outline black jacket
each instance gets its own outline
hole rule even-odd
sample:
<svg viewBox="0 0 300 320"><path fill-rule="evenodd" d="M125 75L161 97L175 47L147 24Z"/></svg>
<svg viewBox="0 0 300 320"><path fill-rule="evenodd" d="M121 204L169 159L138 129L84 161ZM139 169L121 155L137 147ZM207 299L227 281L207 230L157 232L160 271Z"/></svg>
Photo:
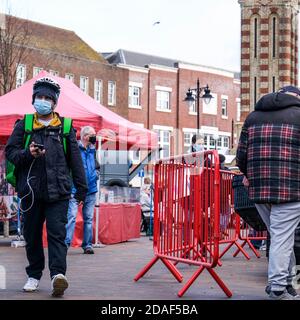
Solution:
<svg viewBox="0 0 300 320"><path fill-rule="evenodd" d="M280 203L300 201L300 99L292 95L278 92L265 95L258 102L255 107L255 111L249 114L244 123L240 137L239 144L237 151L237 164L242 172L246 175L250 183L249 190L249 198L256 203Z"/></svg>
<svg viewBox="0 0 300 320"><path fill-rule="evenodd" d="M72 185L72 179L77 190L76 198L80 200L84 200L87 190L87 184L80 152L76 139L75 129L71 128L70 134L66 136L67 144L67 154L64 153L62 137L62 126L53 127L51 126L33 130L30 141L44 145L46 151L45 155L35 159L30 153L29 148L24 149L24 120L20 120L16 125L9 139L5 149L6 158L15 165L17 182L16 189L20 198L24 197L30 191L27 180L28 178L34 193L35 199L50 201L56 201L70 198ZM32 169L28 177L29 168L33 162Z"/></svg>

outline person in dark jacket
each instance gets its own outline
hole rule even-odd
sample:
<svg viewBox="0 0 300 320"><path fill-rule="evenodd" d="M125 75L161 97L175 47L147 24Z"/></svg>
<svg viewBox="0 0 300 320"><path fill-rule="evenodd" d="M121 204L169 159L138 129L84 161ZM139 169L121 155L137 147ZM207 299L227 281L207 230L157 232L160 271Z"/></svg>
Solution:
<svg viewBox="0 0 300 320"><path fill-rule="evenodd" d="M85 171L88 187L87 195L83 203L82 211L84 224L84 232L82 246L84 254L95 254L92 247L93 227L94 210L96 202L96 194L98 190L97 181L98 181L100 166L96 158L96 151L95 147L96 141L96 133L94 128L90 126L86 126L81 129L81 139L78 144L79 144L80 151ZM78 203L75 197L77 191L75 187L72 190L72 196L69 203L68 216L68 222L66 227L67 233L66 239L65 241L67 246L70 247L73 237L75 228L76 218L78 210ZM104 247L106 246L100 243L98 247Z"/></svg>
<svg viewBox="0 0 300 320"><path fill-rule="evenodd" d="M46 220L50 276L51 276L52 296L62 296L68 285L66 275L66 263L67 247L65 243L68 204L71 194L72 183L71 174L77 190L75 197L79 203L84 200L87 188L85 175L80 153L76 139L75 129L71 128L70 133L66 136L67 150L65 155L63 144L63 135L62 131L64 119L60 117L58 113L54 112L60 92L60 85L54 80L47 77L36 80L33 89L32 103L36 111L33 122L33 129L30 135L30 144L28 148L24 148L25 125L23 120L17 122L5 148L6 158L16 166L16 190L20 199L20 207L24 217L24 236L26 243L26 252L29 265L26 269L28 279L23 289L26 292L37 291L45 264L42 238L44 221Z"/></svg>
<svg viewBox="0 0 300 320"><path fill-rule="evenodd" d="M293 287L293 283L295 276L295 255L293 251L295 230L300 221L300 98L300 90L293 86L285 86L277 92L265 95L257 103L254 111L248 115L243 126L237 152L237 164L244 175L244 185L249 188L249 197L255 204L271 235L271 242L269 255L268 284L266 291L271 299L299 300L299 296Z"/></svg>

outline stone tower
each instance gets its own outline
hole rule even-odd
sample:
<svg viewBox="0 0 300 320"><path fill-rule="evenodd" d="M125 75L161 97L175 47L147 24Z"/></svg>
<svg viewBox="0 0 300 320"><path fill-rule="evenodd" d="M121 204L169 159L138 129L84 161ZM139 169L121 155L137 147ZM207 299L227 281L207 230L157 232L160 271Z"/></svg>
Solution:
<svg viewBox="0 0 300 320"><path fill-rule="evenodd" d="M291 84L298 86L298 9L300 0L238 0L241 7L241 122L254 109L254 105L261 96L267 93L277 91L280 87Z"/></svg>

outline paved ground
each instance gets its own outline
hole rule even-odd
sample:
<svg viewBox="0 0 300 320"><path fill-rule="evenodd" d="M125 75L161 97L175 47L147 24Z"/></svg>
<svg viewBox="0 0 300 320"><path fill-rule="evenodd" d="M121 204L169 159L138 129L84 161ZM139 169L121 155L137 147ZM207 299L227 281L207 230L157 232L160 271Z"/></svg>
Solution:
<svg viewBox="0 0 300 320"><path fill-rule="evenodd" d="M138 282L132 281L135 275L153 256L152 241L144 236L136 240L95 249L95 255L83 255L81 248L70 248L68 255L68 277L70 285L63 299L96 300L174 300L179 299L192 300L224 300L228 299L210 276L206 270L181 299L177 297L177 293L184 285L177 282L160 261ZM266 281L267 263L265 252L261 252L263 257L258 259L248 250L252 259L248 261L241 255L234 259L229 252L222 258L223 266L215 269L234 294L231 299L248 300L267 299L264 290ZM41 281L39 293L23 293L21 289L26 279L25 271L26 261L24 248L10 248L10 241L0 238L0 271L2 265L6 271L6 290L0 290L0 299L26 299L35 300L52 299L50 295L50 282L48 269L44 270L44 275ZM178 266L184 277L183 284L187 281L188 277L194 272L196 267L182 264Z"/></svg>

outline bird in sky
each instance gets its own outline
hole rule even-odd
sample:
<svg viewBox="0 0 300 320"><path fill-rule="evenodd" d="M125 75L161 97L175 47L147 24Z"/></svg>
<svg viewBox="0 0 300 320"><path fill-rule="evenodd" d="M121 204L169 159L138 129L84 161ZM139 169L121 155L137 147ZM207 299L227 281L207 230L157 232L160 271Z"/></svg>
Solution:
<svg viewBox="0 0 300 320"><path fill-rule="evenodd" d="M157 21L153 23L153 27L154 26L158 24L160 24L160 21Z"/></svg>

